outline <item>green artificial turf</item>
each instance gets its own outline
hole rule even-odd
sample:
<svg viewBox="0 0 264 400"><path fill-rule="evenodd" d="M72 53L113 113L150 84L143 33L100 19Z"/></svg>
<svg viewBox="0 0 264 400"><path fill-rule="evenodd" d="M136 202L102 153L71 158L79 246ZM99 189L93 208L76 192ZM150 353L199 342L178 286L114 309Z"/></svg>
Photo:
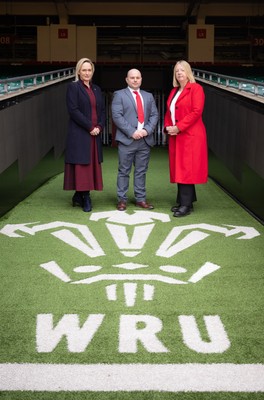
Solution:
<svg viewBox="0 0 264 400"><path fill-rule="evenodd" d="M210 180L206 185L196 185L198 201L194 206L194 212L183 218L173 218L170 208L175 204L176 186L169 183L167 152L165 148L153 149L147 177L147 200L155 205L154 211L143 211L135 208L132 188L133 176L131 178L127 211L123 213L116 210L117 149L106 149L103 167L104 191L92 193L93 211L85 214L81 208L71 206L72 192L62 190L63 174L56 175L0 219L1 258L0 277L1 287L0 364L64 364L68 365L113 364L123 365L214 364L264 364L263 264L264 246L263 237L264 227ZM4 389L0 393L2 399L59 399L97 399L183 400L196 399L264 399L263 389L258 392L228 391L209 392L185 391L167 392L162 389L166 377L161 376L161 388L147 391L95 391L53 391ZM78 317L79 328L83 327L89 316L102 316L102 321L90 342L80 350L76 350L85 335L80 335L78 340L72 339L72 351L64 333L52 348L51 332L40 326L46 315L52 315L54 330L64 316L73 315ZM207 316L218 317L226 334L215 338L217 345L213 350L206 346L211 340L203 319ZM192 327L183 332L182 317L194 318L200 335L194 342L195 349L191 347L186 338ZM133 330L144 331L157 322L156 335L134 341L130 335ZM208 263L216 268L196 279L197 273ZM151 287L153 291L152 299L144 299L145 290ZM113 290L117 298L108 299L107 290ZM100 281L88 284L87 279L100 276ZM180 284L168 284L167 278L184 282ZM136 289L134 298L132 287L126 284L133 284ZM201 351L201 343L205 343L205 352ZM132 219L139 214L139 220ZM158 275L163 281L157 280Z"/></svg>

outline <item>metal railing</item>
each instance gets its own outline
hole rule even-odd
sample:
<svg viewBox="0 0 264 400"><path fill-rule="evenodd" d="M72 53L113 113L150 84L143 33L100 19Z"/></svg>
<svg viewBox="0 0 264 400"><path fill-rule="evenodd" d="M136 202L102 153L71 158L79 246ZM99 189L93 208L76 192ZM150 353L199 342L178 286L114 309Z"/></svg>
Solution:
<svg viewBox="0 0 264 400"><path fill-rule="evenodd" d="M63 69L47 72L43 72L36 74L23 76L13 77L5 79L0 79L0 98L5 95L14 93L18 94L18 90L23 92L26 89L32 88L36 89L46 84L56 82L75 75L75 68L66 68L68 69Z"/></svg>
<svg viewBox="0 0 264 400"><path fill-rule="evenodd" d="M239 92L244 92L249 93L255 96L259 96L264 97L264 78L259 78L259 80L247 79L239 77L229 76L208 71L194 69L193 72L195 77L200 78L223 87L227 88L231 88L236 90Z"/></svg>
<svg viewBox="0 0 264 400"><path fill-rule="evenodd" d="M75 72L75 67L63 69L31 75L21 76L4 79L0 79L0 99L4 95L20 91L30 88L37 88L46 83L52 83L56 81L74 76ZM248 79L225 75L209 71L193 69L194 76L205 80L223 87L224 88L231 88L240 92L246 92L256 96L264 97L264 78L259 78L259 80Z"/></svg>

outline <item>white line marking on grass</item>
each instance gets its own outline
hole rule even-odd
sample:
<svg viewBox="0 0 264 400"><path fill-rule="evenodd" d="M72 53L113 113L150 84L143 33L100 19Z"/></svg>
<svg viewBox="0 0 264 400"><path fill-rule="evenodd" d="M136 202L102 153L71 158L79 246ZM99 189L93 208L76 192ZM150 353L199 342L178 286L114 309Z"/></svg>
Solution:
<svg viewBox="0 0 264 400"><path fill-rule="evenodd" d="M52 391L56 392L63 391L100 391L104 392L129 391L193 392L264 392L264 364L91 364L87 365L83 364L18 364L0 364L0 391Z"/></svg>
<svg viewBox="0 0 264 400"><path fill-rule="evenodd" d="M82 280L71 282L71 284L91 284L96 282L105 281L109 281L113 280L118 281L124 281L128 280L139 281L155 281L162 282L170 284L182 284L186 285L188 283L187 282L179 280L169 277L161 275L153 274L140 274L142 275L136 274L100 274L102 275L97 275L90 278L87 278Z"/></svg>

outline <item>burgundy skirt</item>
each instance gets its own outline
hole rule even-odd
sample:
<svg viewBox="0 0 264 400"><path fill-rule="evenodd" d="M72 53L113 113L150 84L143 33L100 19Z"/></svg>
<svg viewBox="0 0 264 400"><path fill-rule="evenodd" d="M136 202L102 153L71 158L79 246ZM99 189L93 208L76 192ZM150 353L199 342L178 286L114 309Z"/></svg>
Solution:
<svg viewBox="0 0 264 400"><path fill-rule="evenodd" d="M73 164L65 163L64 172L64 184L63 189L66 190L85 191L96 190L101 191L103 188L102 170L101 165L98 161L98 156L96 142L94 137L93 137L91 149L91 160L90 164L83 164L85 165L77 164Z"/></svg>

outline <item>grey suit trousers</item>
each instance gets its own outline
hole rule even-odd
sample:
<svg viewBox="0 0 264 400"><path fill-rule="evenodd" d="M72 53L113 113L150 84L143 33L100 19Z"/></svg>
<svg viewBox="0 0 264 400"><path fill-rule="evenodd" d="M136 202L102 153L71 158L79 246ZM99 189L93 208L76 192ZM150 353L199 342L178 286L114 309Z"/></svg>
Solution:
<svg viewBox="0 0 264 400"><path fill-rule="evenodd" d="M134 140L130 145L125 145L119 142L118 147L119 163L118 167L117 186L117 193L118 201L128 201L127 193L129 188L129 184L130 174L132 168L134 165L134 194L136 202L146 201L146 175L148 168L151 147L145 142L144 138L138 140Z"/></svg>

